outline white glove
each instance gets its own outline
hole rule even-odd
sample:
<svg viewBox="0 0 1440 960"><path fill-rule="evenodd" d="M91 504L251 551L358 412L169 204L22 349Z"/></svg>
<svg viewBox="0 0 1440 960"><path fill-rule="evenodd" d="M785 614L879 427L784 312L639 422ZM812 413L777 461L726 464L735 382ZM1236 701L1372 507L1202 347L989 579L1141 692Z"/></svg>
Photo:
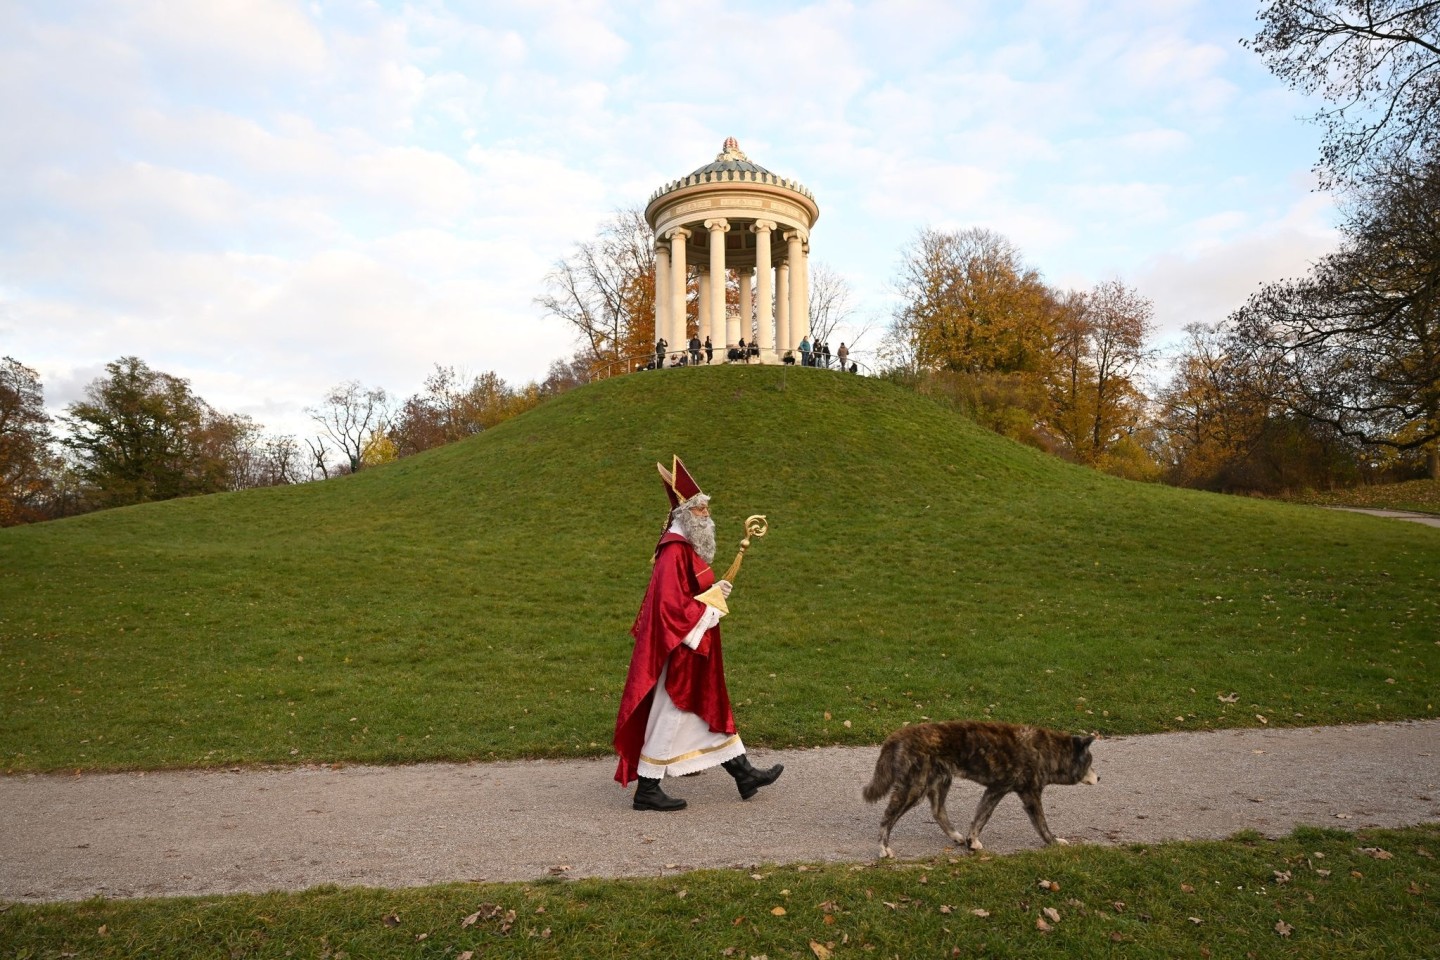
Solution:
<svg viewBox="0 0 1440 960"><path fill-rule="evenodd" d="M733 589L733 585L730 581L722 579L717 582L723 596L728 598Z"/></svg>

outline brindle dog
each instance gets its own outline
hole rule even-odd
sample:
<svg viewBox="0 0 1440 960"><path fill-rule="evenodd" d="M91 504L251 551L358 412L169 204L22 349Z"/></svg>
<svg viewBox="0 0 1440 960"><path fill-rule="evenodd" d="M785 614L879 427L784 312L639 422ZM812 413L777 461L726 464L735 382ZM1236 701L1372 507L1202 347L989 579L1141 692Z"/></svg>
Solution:
<svg viewBox="0 0 1440 960"><path fill-rule="evenodd" d="M1042 790L1049 784L1097 783L1089 748L1095 737L1072 735L1038 727L997 722L953 721L910 725L891 734L882 746L871 782L862 790L865 801L873 803L891 791L879 834L881 857L894 857L888 841L895 823L922 799L928 796L935 820L948 837L972 850L981 850L980 834L1000 800L1009 792L1017 793L1034 827L1046 844L1068 842L1054 836L1047 825L1041 801ZM954 777L971 780L986 787L966 838L952 828L944 804Z"/></svg>

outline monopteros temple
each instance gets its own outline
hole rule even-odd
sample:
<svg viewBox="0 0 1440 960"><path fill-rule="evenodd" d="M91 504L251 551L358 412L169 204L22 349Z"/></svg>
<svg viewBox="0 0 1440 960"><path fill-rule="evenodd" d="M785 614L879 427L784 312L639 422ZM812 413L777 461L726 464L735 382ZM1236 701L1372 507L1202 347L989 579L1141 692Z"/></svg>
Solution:
<svg viewBox="0 0 1440 960"><path fill-rule="evenodd" d="M656 238L655 330L677 351L688 339L686 302L691 272L696 274L698 290L698 337L717 345L758 344L760 361L775 363L809 334L808 260L810 232L820 213L812 193L798 182L777 176L749 159L732 136L714 161L662 187L651 198L644 212ZM738 282L740 308L727 310L726 281L732 271Z"/></svg>

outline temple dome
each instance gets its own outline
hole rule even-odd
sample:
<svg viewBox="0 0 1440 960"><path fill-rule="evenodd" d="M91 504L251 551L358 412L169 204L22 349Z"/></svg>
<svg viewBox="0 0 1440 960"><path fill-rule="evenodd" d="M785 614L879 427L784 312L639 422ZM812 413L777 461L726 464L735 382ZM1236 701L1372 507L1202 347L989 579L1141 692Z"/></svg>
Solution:
<svg viewBox="0 0 1440 960"><path fill-rule="evenodd" d="M653 205L656 200L671 193L701 184L716 183L757 183L770 185L799 194L814 204L813 194L805 187L796 181L778 176L767 169L755 163L740 149L736 138L728 136L714 161L699 168L683 178L665 184L651 195L649 203Z"/></svg>

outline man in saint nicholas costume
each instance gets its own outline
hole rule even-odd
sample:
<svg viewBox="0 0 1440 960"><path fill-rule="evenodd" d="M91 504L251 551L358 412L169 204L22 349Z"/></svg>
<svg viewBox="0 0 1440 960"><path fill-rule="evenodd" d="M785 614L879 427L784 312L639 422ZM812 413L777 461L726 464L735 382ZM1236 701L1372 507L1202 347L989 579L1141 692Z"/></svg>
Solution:
<svg viewBox="0 0 1440 960"><path fill-rule="evenodd" d="M624 786L639 778L633 809L668 811L683 809L687 801L666 795L659 784L665 776L681 776L720 765L734 778L743 800L780 777L782 764L761 771L750 764L735 725L725 680L719 625L732 584L718 579L709 565L715 554L715 534L707 497L676 456L669 470L657 463L671 507L664 533L655 550L651 579L631 632L635 643L615 727L614 745L619 758L615 779Z"/></svg>

